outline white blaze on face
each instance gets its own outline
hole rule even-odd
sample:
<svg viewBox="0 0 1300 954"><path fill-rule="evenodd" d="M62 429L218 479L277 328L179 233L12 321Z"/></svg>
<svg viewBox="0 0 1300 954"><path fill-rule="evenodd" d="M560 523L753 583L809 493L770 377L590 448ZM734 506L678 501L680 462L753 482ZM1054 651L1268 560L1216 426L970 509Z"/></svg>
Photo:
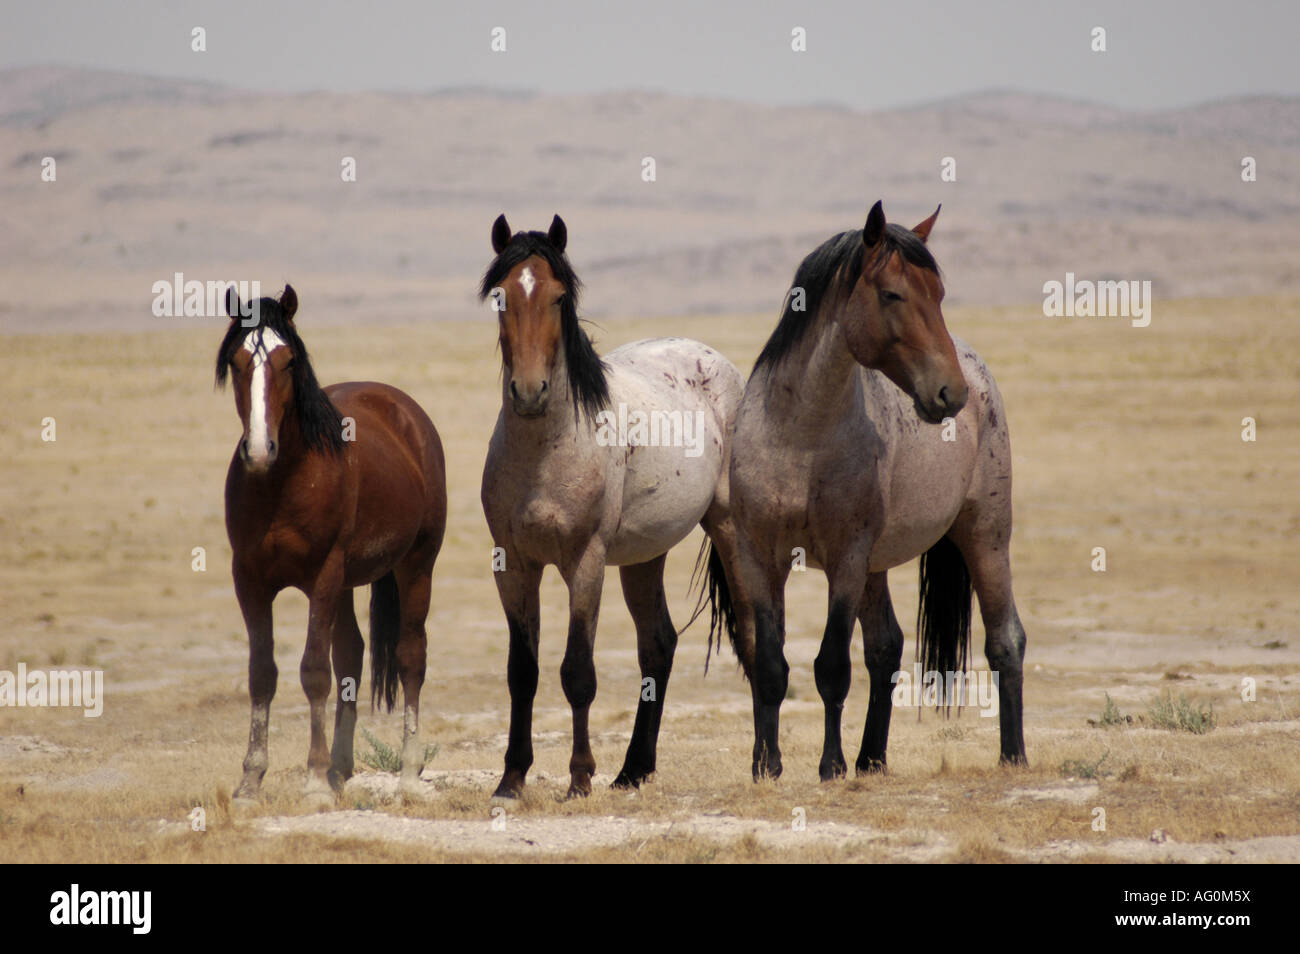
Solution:
<svg viewBox="0 0 1300 954"><path fill-rule="evenodd" d="M287 345L271 328L264 328L259 336L251 334L246 337L243 348L252 355L252 373L249 396L250 405L247 444L247 457L252 462L264 462L269 456L269 445L270 439L268 423L269 380L268 367L270 354L277 348ZM261 338L257 343L254 338Z"/></svg>
<svg viewBox="0 0 1300 954"><path fill-rule="evenodd" d="M524 292L525 298L531 298L536 282L530 267L525 267L521 272L519 280L521 286Z"/></svg>

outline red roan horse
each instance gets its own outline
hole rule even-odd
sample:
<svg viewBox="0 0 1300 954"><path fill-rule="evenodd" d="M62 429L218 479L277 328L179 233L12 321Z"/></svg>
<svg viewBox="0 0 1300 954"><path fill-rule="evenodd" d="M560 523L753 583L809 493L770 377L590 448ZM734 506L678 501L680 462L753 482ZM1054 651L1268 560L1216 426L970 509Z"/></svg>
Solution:
<svg viewBox="0 0 1300 954"><path fill-rule="evenodd" d="M215 363L218 386L231 376L244 433L229 467L225 493L227 531L232 546L234 586L249 634L250 739L236 799L255 798L266 770L269 711L278 680L273 653L272 601L280 590L296 586L310 601L307 641L299 671L309 701L311 730L306 793L318 797L340 789L353 770L353 740L364 647L354 610L353 589L371 584L372 706L377 696L392 710L400 678L405 708L401 782L408 787L417 779L424 755L418 740L418 706L426 665L426 621L433 567L443 540L447 510L444 457L438 433L426 413L405 393L383 384L357 381L320 388L294 324L297 296L288 285L279 301L265 297L252 305L258 320L245 324L234 288L227 291L226 308L232 320ZM325 707L330 688L331 652L338 693L332 752L325 751Z"/></svg>

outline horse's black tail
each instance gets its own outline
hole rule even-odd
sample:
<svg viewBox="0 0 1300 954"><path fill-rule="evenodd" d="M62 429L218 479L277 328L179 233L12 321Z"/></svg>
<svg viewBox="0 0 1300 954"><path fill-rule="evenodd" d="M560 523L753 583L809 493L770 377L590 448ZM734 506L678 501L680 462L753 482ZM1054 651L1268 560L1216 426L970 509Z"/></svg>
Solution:
<svg viewBox="0 0 1300 954"><path fill-rule="evenodd" d="M371 585L370 628L372 683L372 709L376 703L380 699L390 713L395 703L398 684L398 672L396 652L401 630L400 597L394 574L390 571Z"/></svg>
<svg viewBox="0 0 1300 954"><path fill-rule="evenodd" d="M694 589L698 582L700 589L699 599L691 618L683 629L689 626L702 612L707 601L710 611L710 625L706 656L706 675L715 640L720 653L722 636L724 629L734 650L739 658L741 654L737 642L737 617L723 563L711 540L706 536L698 555L689 588Z"/></svg>
<svg viewBox="0 0 1300 954"><path fill-rule="evenodd" d="M917 659L922 663L922 672L937 672L944 685L951 685L947 673L965 673L971 635L972 581L961 552L952 541L945 536L920 557L920 593L917 625L918 631ZM955 700L945 698L945 707L951 707Z"/></svg>

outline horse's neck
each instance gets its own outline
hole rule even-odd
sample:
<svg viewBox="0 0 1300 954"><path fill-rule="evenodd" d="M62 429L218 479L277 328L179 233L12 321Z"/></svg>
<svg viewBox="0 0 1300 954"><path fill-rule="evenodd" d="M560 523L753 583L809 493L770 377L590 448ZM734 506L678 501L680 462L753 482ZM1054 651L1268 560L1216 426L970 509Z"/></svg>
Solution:
<svg viewBox="0 0 1300 954"><path fill-rule="evenodd" d="M807 436L834 428L859 397L860 389L859 365L849 350L832 312L834 305L827 305L821 309L800 341L777 365L767 372L768 417L775 417Z"/></svg>
<svg viewBox="0 0 1300 954"><path fill-rule="evenodd" d="M522 418L514 412L509 392L509 374L503 375L502 406L506 438L513 457L527 458L546 456L553 451L571 452L573 448L590 429L590 424L585 415L575 419L575 397L570 388L567 367L561 347L550 380L550 395L546 414L540 418L528 419Z"/></svg>

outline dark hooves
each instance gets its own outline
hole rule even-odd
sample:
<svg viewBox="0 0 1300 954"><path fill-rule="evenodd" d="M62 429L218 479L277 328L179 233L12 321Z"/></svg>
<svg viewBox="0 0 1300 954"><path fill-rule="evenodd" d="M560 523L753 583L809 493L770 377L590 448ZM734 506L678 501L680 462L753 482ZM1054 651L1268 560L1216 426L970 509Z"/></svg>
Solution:
<svg viewBox="0 0 1300 954"><path fill-rule="evenodd" d="M629 771L625 769L619 773L619 774L611 784L611 789L628 790L639 789L642 783L647 780L652 773L648 772Z"/></svg>
<svg viewBox="0 0 1300 954"><path fill-rule="evenodd" d="M833 762L828 765L824 763L819 766L819 774L821 782L828 782L847 776L847 765L843 762Z"/></svg>

